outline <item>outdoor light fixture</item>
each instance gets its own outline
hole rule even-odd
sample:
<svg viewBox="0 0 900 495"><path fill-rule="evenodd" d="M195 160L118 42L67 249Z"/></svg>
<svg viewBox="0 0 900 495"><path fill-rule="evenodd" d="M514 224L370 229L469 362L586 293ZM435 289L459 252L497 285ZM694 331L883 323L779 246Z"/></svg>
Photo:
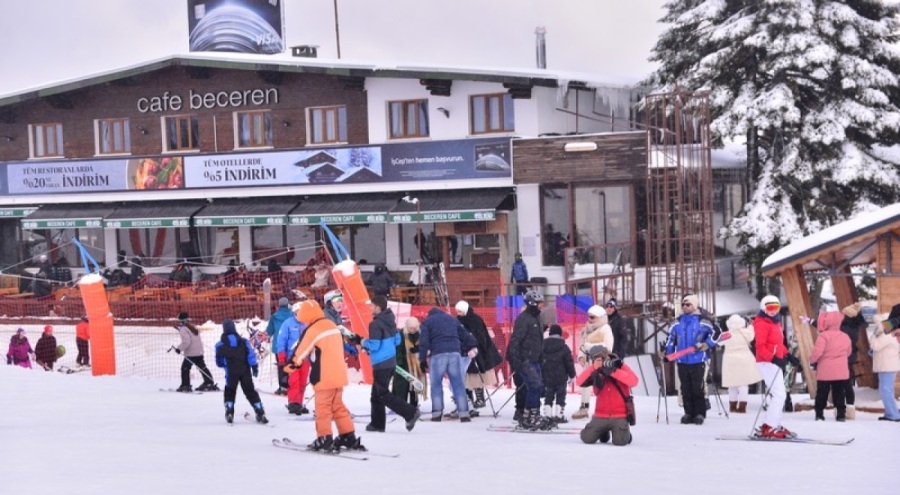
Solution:
<svg viewBox="0 0 900 495"><path fill-rule="evenodd" d="M282 120L281 124L282 122L283 127L289 127L291 126L291 122L287 120Z"/></svg>
<svg viewBox="0 0 900 495"><path fill-rule="evenodd" d="M564 152L584 152L595 151L599 148L595 142L569 142L564 145Z"/></svg>
<svg viewBox="0 0 900 495"><path fill-rule="evenodd" d="M145 128L141 126L138 126L137 129L142 135L146 135L148 134L148 130Z"/></svg>
<svg viewBox="0 0 900 495"><path fill-rule="evenodd" d="M3 136L7 142L11 142L15 140L15 137L8 135L4 135L6 136Z"/></svg>
<svg viewBox="0 0 900 495"><path fill-rule="evenodd" d="M450 112L449 110L443 107L438 107L436 110L443 114L446 118L449 118Z"/></svg>

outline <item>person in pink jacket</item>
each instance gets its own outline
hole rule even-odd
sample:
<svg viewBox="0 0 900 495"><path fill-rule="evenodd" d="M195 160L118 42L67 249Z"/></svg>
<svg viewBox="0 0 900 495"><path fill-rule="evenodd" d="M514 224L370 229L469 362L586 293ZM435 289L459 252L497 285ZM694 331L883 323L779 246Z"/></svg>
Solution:
<svg viewBox="0 0 900 495"><path fill-rule="evenodd" d="M8 365L15 365L31 369L31 359L34 355L33 350L27 338L24 334L24 329L18 328L16 334L11 337L8 352L6 356Z"/></svg>
<svg viewBox="0 0 900 495"><path fill-rule="evenodd" d="M816 367L817 391L815 399L815 419L824 421L824 410L827 404L829 393L833 393L833 400L837 413L836 418L840 423L846 420L845 388L842 383L849 379L849 372L848 359L852 351L852 345L848 336L840 330L842 318L841 312L822 312L818 318L817 327L819 332L814 348L810 357L810 365Z"/></svg>

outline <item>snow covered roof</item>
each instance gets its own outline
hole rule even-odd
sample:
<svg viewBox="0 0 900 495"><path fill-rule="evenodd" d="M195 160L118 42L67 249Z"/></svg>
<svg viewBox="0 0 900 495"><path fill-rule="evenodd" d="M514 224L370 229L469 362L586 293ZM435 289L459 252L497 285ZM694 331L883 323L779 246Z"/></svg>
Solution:
<svg viewBox="0 0 900 495"><path fill-rule="evenodd" d="M286 54L268 55L216 52L194 52L185 54L176 54L115 69L85 75L79 78L56 82L0 96L0 107L11 104L91 86L173 66L205 67L227 69L326 74L349 77L380 77L465 80L527 84L546 87L566 87L576 81L587 88L630 88L635 82L615 77L605 77L601 75L542 69L491 68L472 66L459 66L455 67L404 63L397 61L359 61L297 57Z"/></svg>
<svg viewBox="0 0 900 495"><path fill-rule="evenodd" d="M817 261L826 256L834 256L840 263L852 259L852 264L871 263L875 256L875 246L870 245L863 249L863 243L871 240L886 232L900 227L900 202L880 209L858 215L850 219L795 241L769 256L761 266L765 276L773 276L792 266L801 265L806 270L815 270L825 268Z"/></svg>

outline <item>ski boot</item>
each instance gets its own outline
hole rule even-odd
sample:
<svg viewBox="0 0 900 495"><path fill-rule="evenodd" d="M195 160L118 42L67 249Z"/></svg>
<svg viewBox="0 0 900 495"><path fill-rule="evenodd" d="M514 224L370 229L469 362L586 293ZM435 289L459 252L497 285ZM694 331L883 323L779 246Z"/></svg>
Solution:
<svg viewBox="0 0 900 495"><path fill-rule="evenodd" d="M336 452L342 449L347 450L360 451L364 452L367 451L366 447L361 444L361 438L356 437L355 432L350 432L340 435L333 443L333 448Z"/></svg>
<svg viewBox="0 0 900 495"><path fill-rule="evenodd" d="M177 388L176 391L179 392L189 393L192 392L192 388L190 384L186 385L182 385Z"/></svg>
<svg viewBox="0 0 900 495"><path fill-rule="evenodd" d="M219 391L219 389L214 382L204 382L204 383L200 385L197 389L199 391Z"/></svg>
<svg viewBox="0 0 900 495"><path fill-rule="evenodd" d="M568 420L565 414L563 406L560 406L558 412L558 413L555 418L555 423L559 424L563 424L568 423Z"/></svg>
<svg viewBox="0 0 900 495"><path fill-rule="evenodd" d="M318 437L312 443L307 446L307 450L315 451L324 453L335 454L339 452L339 447L336 447L332 435L327 435Z"/></svg>
<svg viewBox="0 0 900 495"><path fill-rule="evenodd" d="M298 415L298 416L303 414L303 408L302 404L298 403L290 403L286 406L289 413L290 414Z"/></svg>
<svg viewBox="0 0 900 495"><path fill-rule="evenodd" d="M474 408L478 409L486 407L485 396L485 392L483 388L478 388L474 390L475 395Z"/></svg>
<svg viewBox="0 0 900 495"><path fill-rule="evenodd" d="M255 417L257 422L263 424L267 424L268 420L265 415L265 412L261 403L262 402L253 403L253 407L255 412Z"/></svg>
<svg viewBox="0 0 900 495"><path fill-rule="evenodd" d="M226 402L225 404L226 412L225 416L226 420L229 424L233 423L234 413L234 402Z"/></svg>

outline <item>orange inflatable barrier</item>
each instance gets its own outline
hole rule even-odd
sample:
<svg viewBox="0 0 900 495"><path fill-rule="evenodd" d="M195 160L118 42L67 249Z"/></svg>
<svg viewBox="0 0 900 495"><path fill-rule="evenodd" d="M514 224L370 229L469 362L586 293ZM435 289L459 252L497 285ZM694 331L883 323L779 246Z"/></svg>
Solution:
<svg viewBox="0 0 900 495"><path fill-rule="evenodd" d="M368 291L364 284L360 270L354 261L349 259L337 263L332 269L332 274L344 297L344 306L350 320L352 332L364 338L368 338L368 327L373 319ZM365 383L372 384L374 376L369 355L365 352L359 352L360 365Z"/></svg>
<svg viewBox="0 0 900 495"><path fill-rule="evenodd" d="M113 318L109 308L108 298L102 277L98 274L90 274L82 277L78 283L84 306L90 325L90 350L92 367L91 371L94 376L107 375L116 375L115 345L113 327Z"/></svg>

